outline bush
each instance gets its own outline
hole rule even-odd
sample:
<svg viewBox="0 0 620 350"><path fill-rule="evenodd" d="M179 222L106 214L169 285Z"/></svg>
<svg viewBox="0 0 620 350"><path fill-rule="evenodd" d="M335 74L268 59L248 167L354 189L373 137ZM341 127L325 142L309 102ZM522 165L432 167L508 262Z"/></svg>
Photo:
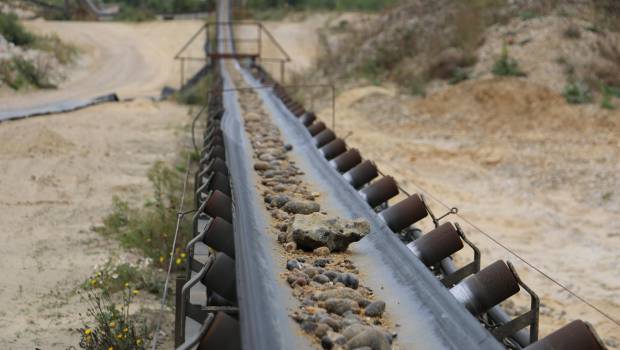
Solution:
<svg viewBox="0 0 620 350"><path fill-rule="evenodd" d="M564 88L563 95L568 103L573 104L578 104L591 103L593 99L592 94L590 89L587 85L582 82L574 82L569 84Z"/></svg>
<svg viewBox="0 0 620 350"><path fill-rule="evenodd" d="M470 77L468 70L458 67L452 71L452 75L450 79L448 81L449 84L454 85L466 80L468 80Z"/></svg>
<svg viewBox="0 0 620 350"><path fill-rule="evenodd" d="M616 109L614 103L613 105L612 99L614 96L618 96L618 90L608 86L602 84L601 89L602 95L601 107L605 109L612 110Z"/></svg>
<svg viewBox="0 0 620 350"><path fill-rule="evenodd" d="M55 88L55 86L49 82L49 74L47 70L40 66L36 65L30 61L20 57L14 57L10 60L6 60L0 61L0 80L16 91L17 90L29 86L33 86L39 88Z"/></svg>
<svg viewBox="0 0 620 350"><path fill-rule="evenodd" d="M158 295L163 291L164 282L164 278L154 270L147 267L149 266L140 267L133 264L125 263L117 264L110 260L100 268L83 284L83 288L89 290L99 289L105 296L121 291L130 286L136 290L144 290L150 293ZM149 262L150 258L145 261Z"/></svg>
<svg viewBox="0 0 620 350"><path fill-rule="evenodd" d="M518 66L518 62L509 56L507 47L505 44L502 49L502 53L500 57L493 66L492 71L494 75L499 76L525 76Z"/></svg>
<svg viewBox="0 0 620 350"><path fill-rule="evenodd" d="M8 41L18 46L23 46L28 45L34 42L35 36L26 30L19 21L16 15L12 13L6 14L0 12L0 34Z"/></svg>
<svg viewBox="0 0 620 350"><path fill-rule="evenodd" d="M132 292L128 287L124 292L122 305L119 307L106 296L98 294L88 294L90 306L86 314L93 319L93 324L86 324L83 328L79 329L81 337L79 344L81 349L92 350L110 349L119 350L145 350L149 337L149 330L144 320L135 318L130 316L129 309L132 299Z"/></svg>
<svg viewBox="0 0 620 350"><path fill-rule="evenodd" d="M48 35L42 36L37 36L33 42L29 45L31 48L51 53L61 64L68 64L73 63L79 52L78 48L76 46L62 42L59 37L55 34Z"/></svg>
<svg viewBox="0 0 620 350"><path fill-rule="evenodd" d="M208 74L201 78L196 84L176 93L175 96L175 100L180 103L192 105L206 105L208 98L208 94L210 90L212 82L211 83L212 76L209 72Z"/></svg>

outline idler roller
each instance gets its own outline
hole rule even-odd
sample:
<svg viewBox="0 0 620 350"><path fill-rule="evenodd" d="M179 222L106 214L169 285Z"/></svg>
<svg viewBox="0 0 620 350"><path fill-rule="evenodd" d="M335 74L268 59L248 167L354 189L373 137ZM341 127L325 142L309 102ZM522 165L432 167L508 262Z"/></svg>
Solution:
<svg viewBox="0 0 620 350"><path fill-rule="evenodd" d="M225 161L219 158L215 158L200 172L200 176L204 176L210 173L215 172L220 172L226 175L228 175L228 169L226 164Z"/></svg>
<svg viewBox="0 0 620 350"><path fill-rule="evenodd" d="M209 190L214 191L219 191L226 195L230 197L231 191L230 184L228 176L220 172L215 172L208 186L207 186Z"/></svg>
<svg viewBox="0 0 620 350"><path fill-rule="evenodd" d="M219 311L215 316L207 331L201 340L197 350L242 350L239 320L221 311Z"/></svg>
<svg viewBox="0 0 620 350"><path fill-rule="evenodd" d="M326 125L323 122L319 121L307 127L307 129L311 136L315 136L318 134L322 131L326 129Z"/></svg>
<svg viewBox="0 0 620 350"><path fill-rule="evenodd" d="M525 350L604 350L606 348L602 341L598 336L591 325L580 320L576 320L563 327L540 340L526 347Z"/></svg>
<svg viewBox="0 0 620 350"><path fill-rule="evenodd" d="M370 206L370 207L374 208L384 203L399 193L398 186L396 182L392 176L386 176L382 178L371 184L359 192L364 199Z"/></svg>
<svg viewBox="0 0 620 350"><path fill-rule="evenodd" d="M207 154L203 159L204 160L210 160L215 158L219 158L223 160L225 160L226 159L224 146L219 145L215 145L209 150Z"/></svg>
<svg viewBox="0 0 620 350"><path fill-rule="evenodd" d="M378 176L378 171L376 166L371 161L367 160L354 167L343 175L346 181L350 183L354 188L358 189L371 181Z"/></svg>
<svg viewBox="0 0 620 350"><path fill-rule="evenodd" d="M315 136L314 137L314 142L316 147L318 148L322 147L330 142L336 138L336 136L332 130L327 128L320 132Z"/></svg>
<svg viewBox="0 0 620 350"><path fill-rule="evenodd" d="M463 243L458 232L452 223L446 222L433 230L410 243L406 246L427 266L432 266L463 248Z"/></svg>
<svg viewBox="0 0 620 350"><path fill-rule="evenodd" d="M343 153L346 152L346 143L341 138L336 138L330 142L326 145L320 148L319 150L328 161Z"/></svg>
<svg viewBox="0 0 620 350"><path fill-rule="evenodd" d="M220 191L214 190L204 204L204 213L211 217L220 217L229 222L233 222L232 215L232 199Z"/></svg>
<svg viewBox="0 0 620 350"><path fill-rule="evenodd" d="M204 237L203 242L215 250L222 252L233 258L235 257L234 246L234 233L232 224L228 222L220 217L217 217L211 221Z"/></svg>
<svg viewBox="0 0 620 350"><path fill-rule="evenodd" d="M475 316L479 316L516 293L520 290L516 277L505 262L499 260L488 266L477 273L468 277L450 289L453 296L462 304Z"/></svg>
<svg viewBox="0 0 620 350"><path fill-rule="evenodd" d="M357 149L349 149L349 150L339 155L333 159L329 162L331 166L335 168L338 171L342 173L346 172L351 169L362 161L361 155Z"/></svg>
<svg viewBox="0 0 620 350"><path fill-rule="evenodd" d="M221 252L215 253L215 258L204 277L202 279L203 284L207 287L207 292L214 292L229 301L234 302L237 300L236 289L235 266L235 260L231 258L227 255Z"/></svg>
<svg viewBox="0 0 620 350"><path fill-rule="evenodd" d="M402 201L386 209L379 213L379 217L384 221L393 232L399 232L420 220L424 218L428 215L424 202L419 194L415 194L408 197Z"/></svg>
<svg viewBox="0 0 620 350"><path fill-rule="evenodd" d="M307 127L311 125L316 120L316 116L314 113L310 112L307 112L303 114L299 119L302 124Z"/></svg>

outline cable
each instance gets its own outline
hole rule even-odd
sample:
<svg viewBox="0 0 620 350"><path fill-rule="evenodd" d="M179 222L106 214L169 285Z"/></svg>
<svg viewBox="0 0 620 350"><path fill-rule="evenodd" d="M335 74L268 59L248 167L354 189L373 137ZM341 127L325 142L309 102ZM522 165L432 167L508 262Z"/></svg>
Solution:
<svg viewBox="0 0 620 350"><path fill-rule="evenodd" d="M181 221L185 214L183 210L187 186L190 172L191 154L188 152L186 164L186 171L181 199L177 213L177 222L170 255L170 259L166 277L161 301L160 310L158 315L156 327L152 343L152 350L157 349L157 340L160 329L166 301L173 261L173 255L175 250L177 239L181 225Z"/></svg>

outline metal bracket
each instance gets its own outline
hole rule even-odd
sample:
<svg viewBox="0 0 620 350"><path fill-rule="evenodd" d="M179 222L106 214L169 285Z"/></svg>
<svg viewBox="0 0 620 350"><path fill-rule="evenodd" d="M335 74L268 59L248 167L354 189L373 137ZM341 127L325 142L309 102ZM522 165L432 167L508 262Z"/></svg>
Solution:
<svg viewBox="0 0 620 350"><path fill-rule="evenodd" d="M458 233L461 238L473 251L473 261L462 267L453 273L444 277L441 281L448 289L458 283L468 276L476 273L480 271L481 261L481 253L478 247L473 244L466 236L463 231L461 227L458 223L454 223L456 229Z"/></svg>
<svg viewBox="0 0 620 350"><path fill-rule="evenodd" d="M458 214L458 208L456 207L451 208L448 212L444 214L439 217L436 217L430 208L430 206L428 205L424 195L423 194L419 194L420 198L421 198L426 210L431 217L435 227L439 227L439 221L452 214Z"/></svg>
<svg viewBox="0 0 620 350"><path fill-rule="evenodd" d="M519 277L515 268L510 262L507 262L508 266L514 275L518 283L530 296L530 310L506 323L496 326L491 332L495 338L501 341L507 338L524 328L529 326L530 336L530 345L538 340L539 318L539 309L540 303L539 298L534 291L527 286Z"/></svg>

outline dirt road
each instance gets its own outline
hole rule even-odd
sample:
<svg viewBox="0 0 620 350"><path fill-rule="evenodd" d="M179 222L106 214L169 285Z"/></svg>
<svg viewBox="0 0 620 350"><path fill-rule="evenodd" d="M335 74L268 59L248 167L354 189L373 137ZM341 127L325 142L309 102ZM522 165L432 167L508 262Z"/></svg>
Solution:
<svg viewBox="0 0 620 350"><path fill-rule="evenodd" d="M8 110L43 105L54 101L92 98L101 95L115 92L122 98L149 96L159 96L162 88L167 85L177 88L179 84L179 63L173 60L173 56L191 35L200 28L202 21L192 20L138 23L70 22L52 22L37 20L24 23L33 31L40 33L56 33L65 41L76 45L81 49L82 53L75 67L65 81L56 90L41 90L24 94L4 90L0 96L0 110ZM187 74L200 67L196 65L189 67ZM200 50L200 45L190 47L194 50Z"/></svg>
<svg viewBox="0 0 620 350"><path fill-rule="evenodd" d="M99 224L110 208L112 195L120 195L141 204L150 190L146 173L157 159L169 160L177 153L189 122L188 108L168 102L155 103L142 98L132 102L101 105L72 113L0 123L0 267L0 349L64 349L78 343L79 335L74 329L82 325L87 305L76 293L81 283L93 273L93 266L104 262L116 248L115 243L105 240L90 230L91 226ZM13 108L62 99L88 97L114 90L124 97L157 94L163 86L176 84L178 77L177 65L172 63L172 55L199 26L198 22L155 22L146 24L34 22L28 26L45 31L55 31L64 39L80 45L83 49L82 61L75 75L57 90L0 97L0 106Z"/></svg>

